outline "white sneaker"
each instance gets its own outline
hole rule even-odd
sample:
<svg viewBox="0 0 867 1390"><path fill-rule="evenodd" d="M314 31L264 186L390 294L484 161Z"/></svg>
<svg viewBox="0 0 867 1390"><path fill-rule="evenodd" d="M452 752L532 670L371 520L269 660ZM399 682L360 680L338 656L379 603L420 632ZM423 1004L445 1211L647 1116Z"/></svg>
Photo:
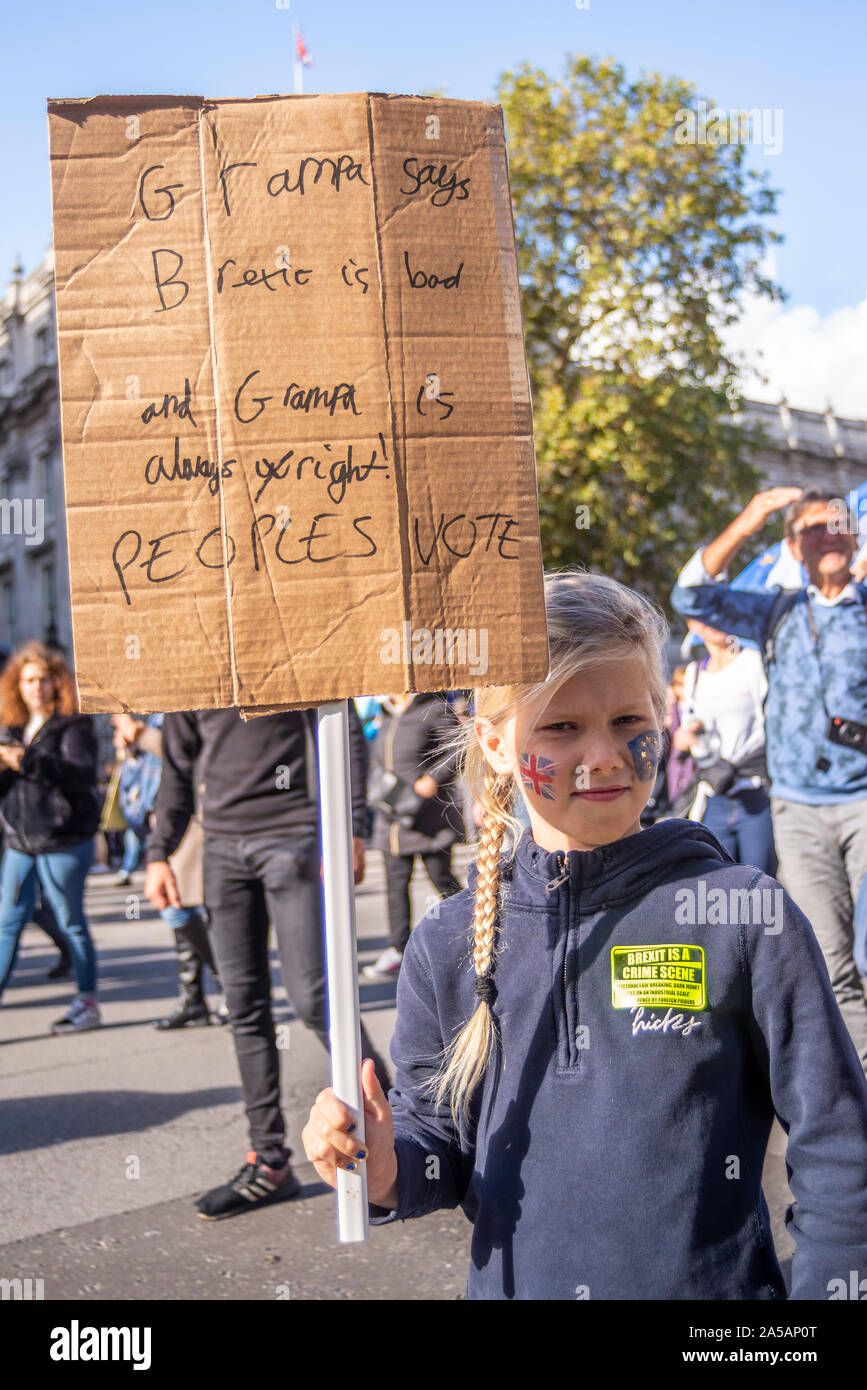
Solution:
<svg viewBox="0 0 867 1390"><path fill-rule="evenodd" d="M64 1034L95 1029L102 1026L100 1011L96 1004L88 1003L79 997L75 997L66 1015L54 1023L51 1030L52 1034Z"/></svg>
<svg viewBox="0 0 867 1390"><path fill-rule="evenodd" d="M394 948L388 947L377 959L373 964L363 967L361 974L366 978L373 980L382 980L396 978L399 973L402 962L402 953Z"/></svg>

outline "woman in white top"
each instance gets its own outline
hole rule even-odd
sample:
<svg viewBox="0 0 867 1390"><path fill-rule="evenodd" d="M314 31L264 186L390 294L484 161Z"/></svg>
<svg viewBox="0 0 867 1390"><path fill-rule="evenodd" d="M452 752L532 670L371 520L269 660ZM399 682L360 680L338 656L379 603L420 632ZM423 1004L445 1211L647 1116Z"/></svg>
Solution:
<svg viewBox="0 0 867 1390"><path fill-rule="evenodd" d="M774 846L765 758L764 702L768 690L760 652L740 645L738 639L692 619L686 625L707 646L708 658L691 663L685 674L680 727L673 736L674 748L689 751L697 763L699 782L689 818L702 821L739 863L753 865L769 874L776 874L777 860Z"/></svg>

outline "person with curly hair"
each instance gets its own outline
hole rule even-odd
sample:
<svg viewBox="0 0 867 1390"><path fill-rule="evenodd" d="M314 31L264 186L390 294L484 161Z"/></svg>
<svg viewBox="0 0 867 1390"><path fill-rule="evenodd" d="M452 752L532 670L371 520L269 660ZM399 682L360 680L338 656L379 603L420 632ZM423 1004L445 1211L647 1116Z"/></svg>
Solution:
<svg viewBox="0 0 867 1390"><path fill-rule="evenodd" d="M13 969L23 928L33 915L37 878L69 946L78 992L67 1013L52 1026L53 1034L84 1031L102 1026L96 995L97 972L96 957L83 906L84 881L94 859L94 839L101 811L96 790L98 746L91 718L78 713L72 674L60 655L37 641L30 641L14 652L0 678L0 813L5 847L0 874L0 997Z"/></svg>

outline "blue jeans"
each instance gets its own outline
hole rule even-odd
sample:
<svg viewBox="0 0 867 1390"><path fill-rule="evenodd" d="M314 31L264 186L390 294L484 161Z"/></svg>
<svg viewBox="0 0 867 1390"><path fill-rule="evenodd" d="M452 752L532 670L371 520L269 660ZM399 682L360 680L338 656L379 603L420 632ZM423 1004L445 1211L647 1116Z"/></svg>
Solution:
<svg viewBox="0 0 867 1390"><path fill-rule="evenodd" d="M775 847L769 796L761 789L746 788L733 794L712 796L708 800L702 823L712 832L737 863L756 867L771 876L776 876L778 864Z"/></svg>
<svg viewBox="0 0 867 1390"><path fill-rule="evenodd" d="M168 906L160 911L160 917L174 930L185 927L196 914L198 909L194 907L183 907L177 908Z"/></svg>
<svg viewBox="0 0 867 1390"><path fill-rule="evenodd" d="M121 868L123 872L130 874L138 868L146 842L146 832L139 833L139 831L131 827L127 827L123 833L124 854Z"/></svg>
<svg viewBox="0 0 867 1390"><path fill-rule="evenodd" d="M83 908L83 894L86 875L93 862L95 853L93 840L89 839L70 849L31 856L10 848L5 849L0 870L0 996L3 991L15 964L21 932L33 916L37 873L45 899L50 903L69 950L80 995L92 995L96 988L96 956Z"/></svg>

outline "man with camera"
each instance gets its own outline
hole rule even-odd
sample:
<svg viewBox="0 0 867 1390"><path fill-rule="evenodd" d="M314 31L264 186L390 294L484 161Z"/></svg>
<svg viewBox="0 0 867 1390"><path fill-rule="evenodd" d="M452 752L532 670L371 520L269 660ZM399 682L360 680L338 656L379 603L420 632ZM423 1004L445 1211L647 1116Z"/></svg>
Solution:
<svg viewBox="0 0 867 1390"><path fill-rule="evenodd" d="M766 742L774 832L780 863L779 877L811 923L823 951L837 1000L862 1062L867 1071L867 1001L853 957L853 905L867 867L867 586L852 579L850 568L858 542L857 529L833 493L778 486L758 494L713 542L698 551L681 572L672 596L674 609L685 616L756 642L764 654L767 673ZM720 581L741 544L763 527L771 515L785 505L785 530L793 552L808 572L808 585L802 590L736 591Z"/></svg>

